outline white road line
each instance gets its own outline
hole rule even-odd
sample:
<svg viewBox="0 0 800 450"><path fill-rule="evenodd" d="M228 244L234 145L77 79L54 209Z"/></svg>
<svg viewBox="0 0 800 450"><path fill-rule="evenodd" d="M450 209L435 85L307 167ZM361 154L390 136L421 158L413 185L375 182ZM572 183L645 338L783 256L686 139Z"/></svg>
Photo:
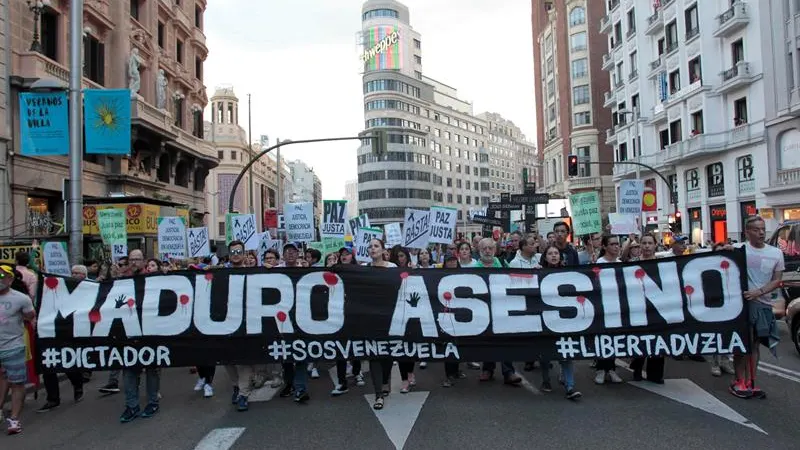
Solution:
<svg viewBox="0 0 800 450"><path fill-rule="evenodd" d="M776 365L762 361L759 361L759 368L764 367L795 377L800 378L800 372L796 371Z"/></svg>
<svg viewBox="0 0 800 450"><path fill-rule="evenodd" d="M543 395L543 393L529 382L526 378L526 377L521 374L517 373L520 377L522 381L521 380L521 385L527 390L536 395Z"/></svg>
<svg viewBox="0 0 800 450"><path fill-rule="evenodd" d="M758 369L768 374L780 377L793 382L800 383L800 378L775 370L766 367L762 367L763 363L759 363Z"/></svg>
<svg viewBox="0 0 800 450"><path fill-rule="evenodd" d="M234 428L221 428L215 429L210 432L199 442L195 448L195 450L227 450L231 448L236 441L244 432L246 428L240 427L236 427Z"/></svg>

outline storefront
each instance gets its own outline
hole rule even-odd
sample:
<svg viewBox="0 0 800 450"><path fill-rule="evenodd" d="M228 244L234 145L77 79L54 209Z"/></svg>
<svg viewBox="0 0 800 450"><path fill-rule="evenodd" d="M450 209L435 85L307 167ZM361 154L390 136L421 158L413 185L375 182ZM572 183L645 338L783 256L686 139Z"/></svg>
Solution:
<svg viewBox="0 0 800 450"><path fill-rule="evenodd" d="M689 208L688 211L689 220L690 238L690 242L694 244L703 244L702 214L700 208Z"/></svg>
<svg viewBox="0 0 800 450"><path fill-rule="evenodd" d="M711 229L711 240L715 243L726 243L728 238L727 233L727 213L725 205L709 206L709 211L710 217L709 217Z"/></svg>
<svg viewBox="0 0 800 450"><path fill-rule="evenodd" d="M740 238L740 242L743 242L747 239L744 232L745 228L744 224L748 218L758 215L758 211L756 207L756 201L748 201L746 202L741 202L740 205L741 229L742 230Z"/></svg>

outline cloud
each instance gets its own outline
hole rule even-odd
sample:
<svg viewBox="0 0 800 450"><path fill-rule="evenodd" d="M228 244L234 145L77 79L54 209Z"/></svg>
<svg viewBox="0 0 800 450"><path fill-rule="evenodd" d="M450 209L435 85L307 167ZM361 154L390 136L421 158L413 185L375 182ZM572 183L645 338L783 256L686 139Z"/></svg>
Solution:
<svg viewBox="0 0 800 450"><path fill-rule="evenodd" d="M361 28L361 2L352 0L306 0L278 1L229 0L210 2L204 19L210 54L205 66L206 82L211 95L216 84L232 84L240 100L240 117L246 130L247 94L252 94L253 140L263 134L282 139L301 139L357 135L364 128L362 83L355 35ZM535 127L533 94L532 47L530 27L530 2L523 0L410 0L404 3L409 7L412 27L422 35L423 73L458 89L460 97L473 102L476 114L485 111L497 112L516 123L532 140ZM356 141L287 146L281 155L287 159L302 159L313 167L321 179L325 198L342 198L346 180L356 178Z"/></svg>

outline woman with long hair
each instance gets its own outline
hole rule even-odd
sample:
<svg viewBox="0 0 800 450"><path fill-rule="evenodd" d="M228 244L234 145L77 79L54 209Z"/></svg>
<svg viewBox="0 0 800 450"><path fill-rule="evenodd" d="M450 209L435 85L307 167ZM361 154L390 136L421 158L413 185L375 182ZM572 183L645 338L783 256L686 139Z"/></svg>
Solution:
<svg viewBox="0 0 800 450"><path fill-rule="evenodd" d="M621 251L619 236L605 234L602 238L602 248L599 256L596 262L598 264L603 264L620 262L619 258ZM596 360L596 372L594 382L599 385L604 384L607 378L613 383L622 383L623 381L616 372L615 358L604 358Z"/></svg>
<svg viewBox="0 0 800 450"><path fill-rule="evenodd" d="M581 397L582 393L575 390L574 369L574 364L572 360L560 360L559 364L561 368L561 375L559 378L566 390L565 397L570 400L575 400ZM549 244L545 248L541 255L540 265L542 269L552 269L564 267L560 249L553 244ZM551 361L543 357L541 359L542 380L541 389L544 392L552 392L552 387L550 377Z"/></svg>
<svg viewBox="0 0 800 450"><path fill-rule="evenodd" d="M471 267L478 263L472 256L472 248L469 242L464 241L457 245L458 260L460 267Z"/></svg>
<svg viewBox="0 0 800 450"><path fill-rule="evenodd" d="M427 248L423 249L420 249L417 256L417 268L422 269L426 269L435 268L432 262L431 251Z"/></svg>
<svg viewBox="0 0 800 450"><path fill-rule="evenodd" d="M339 396L349 392L347 380L348 362L344 359L336 361L337 377L338 383L331 392L331 396ZM338 252L328 254L326 258L326 267L333 267L341 264L357 264L351 254L346 248L342 248ZM364 376L361 372L361 361L357 358L350 361L350 365L352 369L352 374L355 378L356 386L365 386ZM347 263L342 262L346 259L350 261Z"/></svg>
<svg viewBox="0 0 800 450"><path fill-rule="evenodd" d="M416 385L414 370L415 362L413 361L398 361L398 366L401 376L402 383L401 384L400 393L408 393L412 387ZM399 245L395 245L391 250L390 255L390 262L401 268L411 268L411 258L408 250Z"/></svg>
<svg viewBox="0 0 800 450"><path fill-rule="evenodd" d="M664 364L664 357L639 357L632 360L630 367L633 372L634 381L643 381L643 371L646 362L647 372L647 381L659 384L663 384ZM655 236L651 233L646 233L641 238L639 243L641 248L641 252L638 258L639 261L643 261L656 259L657 242Z"/></svg>
<svg viewBox="0 0 800 450"><path fill-rule="evenodd" d="M372 407L377 410L383 409L385 398L390 392L389 379L391 372L392 364L392 360L387 358L369 360L370 372L375 392L375 401ZM384 259L385 245L383 241L379 239L372 239L370 243L368 251L371 261L365 265L380 268L396 268L396 264Z"/></svg>

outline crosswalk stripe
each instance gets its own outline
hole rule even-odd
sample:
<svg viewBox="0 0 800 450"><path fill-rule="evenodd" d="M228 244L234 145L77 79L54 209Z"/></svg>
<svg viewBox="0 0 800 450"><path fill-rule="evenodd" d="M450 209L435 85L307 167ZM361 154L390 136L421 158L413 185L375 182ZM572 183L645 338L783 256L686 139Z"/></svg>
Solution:
<svg viewBox="0 0 800 450"><path fill-rule="evenodd" d="M241 427L235 427L233 428L221 428L215 429L210 432L195 446L195 450L229 450L233 445L245 431L245 428Z"/></svg>

